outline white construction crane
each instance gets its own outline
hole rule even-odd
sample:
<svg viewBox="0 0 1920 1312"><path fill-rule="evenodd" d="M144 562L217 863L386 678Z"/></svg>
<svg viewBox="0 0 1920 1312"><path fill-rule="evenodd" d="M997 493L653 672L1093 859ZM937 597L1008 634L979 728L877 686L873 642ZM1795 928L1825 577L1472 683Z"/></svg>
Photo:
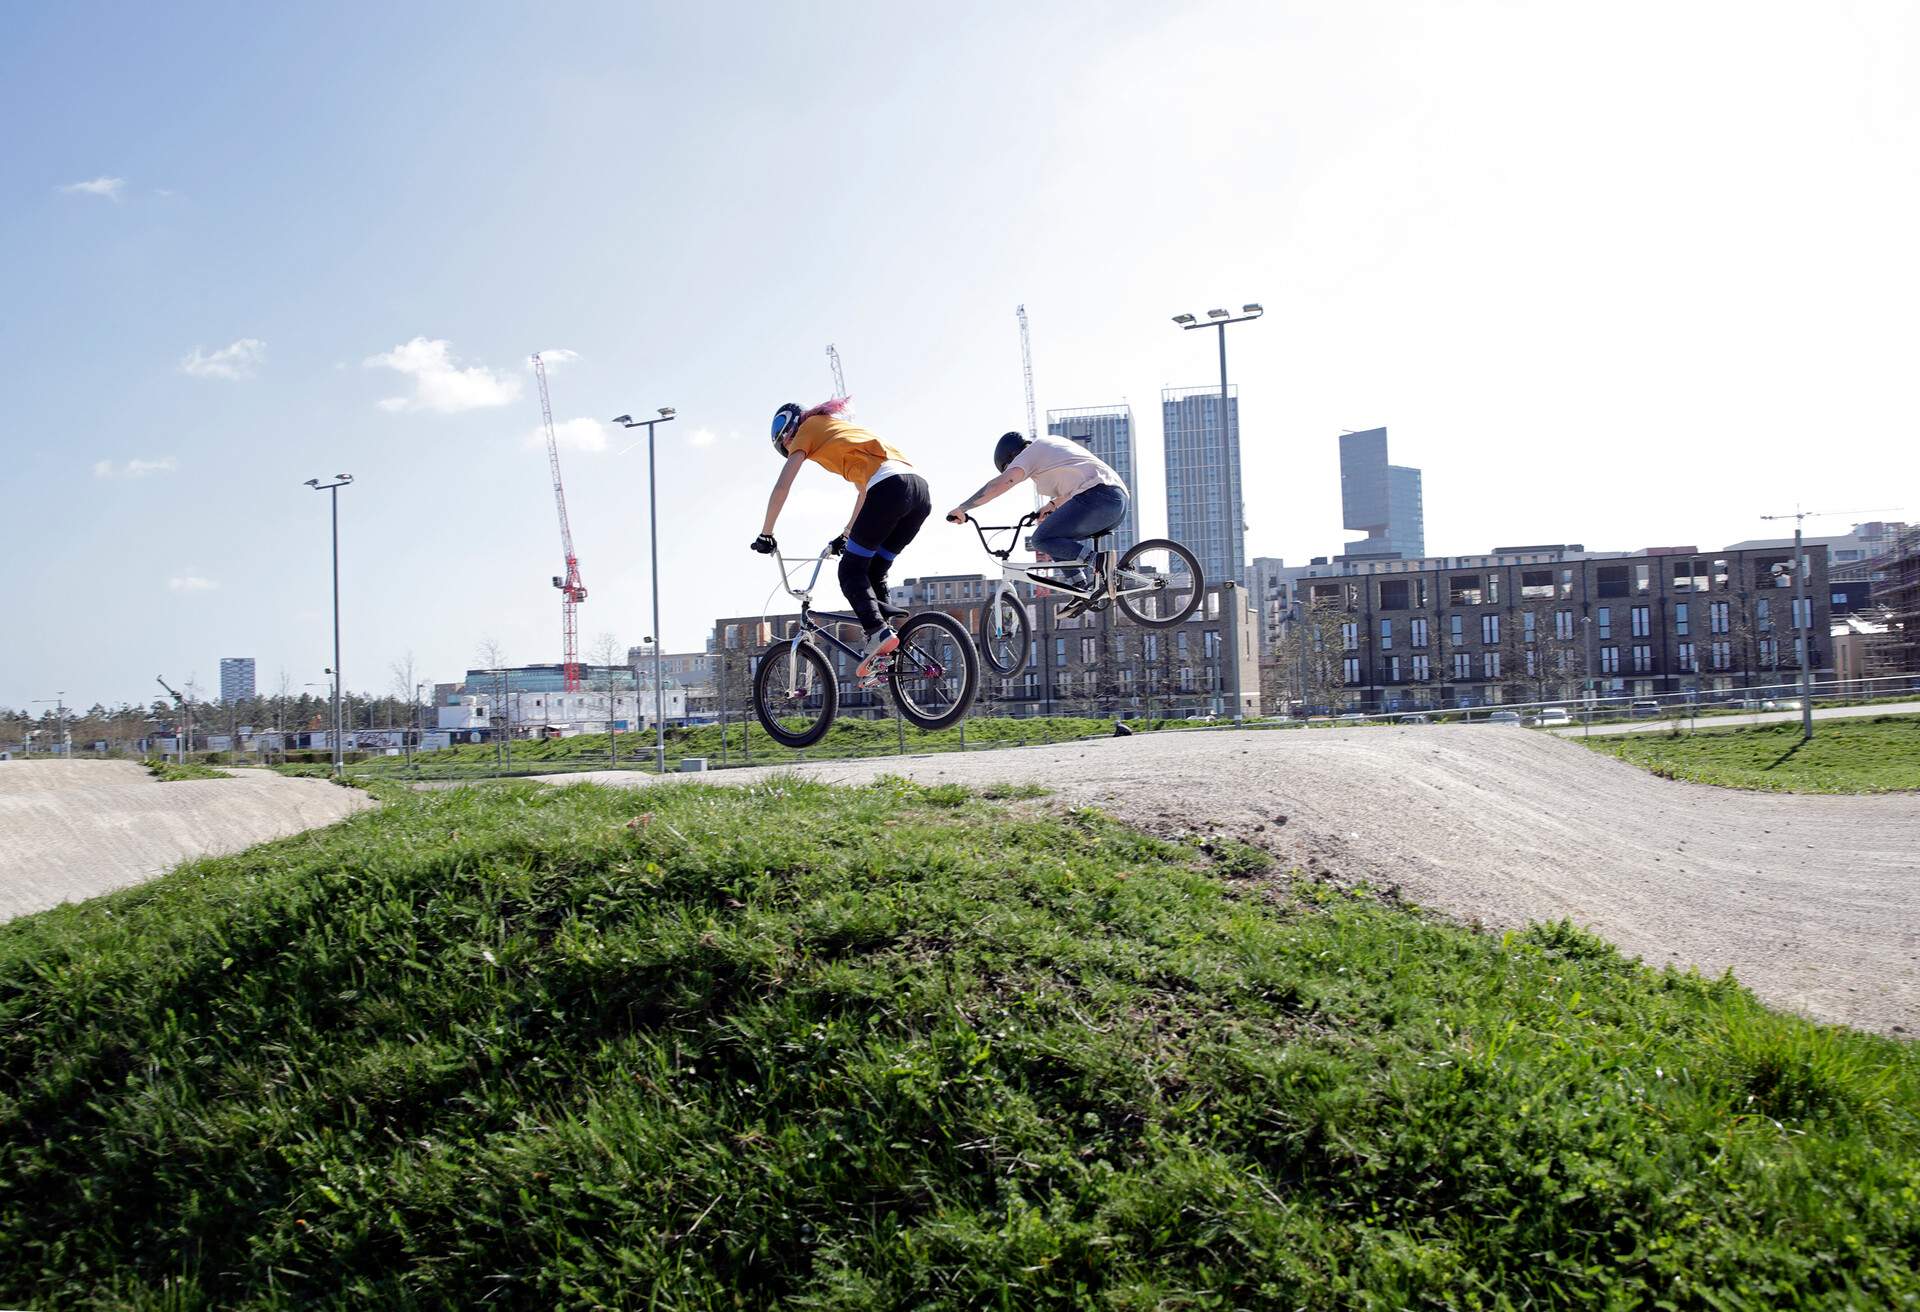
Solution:
<svg viewBox="0 0 1920 1312"><path fill-rule="evenodd" d="M833 376L834 398L843 399L848 396L841 359L836 346L830 342L826 347L826 353L829 359Z"/></svg>
<svg viewBox="0 0 1920 1312"><path fill-rule="evenodd" d="M1024 304L1016 306L1020 332L1029 440L1037 439L1037 417L1031 358L1029 326Z"/></svg>

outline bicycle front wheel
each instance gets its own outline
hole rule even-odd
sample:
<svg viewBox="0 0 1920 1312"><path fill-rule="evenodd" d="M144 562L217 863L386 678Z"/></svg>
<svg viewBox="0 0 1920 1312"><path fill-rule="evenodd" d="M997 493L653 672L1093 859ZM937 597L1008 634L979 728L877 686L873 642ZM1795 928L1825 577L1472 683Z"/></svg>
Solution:
<svg viewBox="0 0 1920 1312"><path fill-rule="evenodd" d="M752 679L755 716L772 739L789 748L805 748L825 737L837 713L837 681L830 662L811 641L773 643L761 657Z"/></svg>
<svg viewBox="0 0 1920 1312"><path fill-rule="evenodd" d="M893 656L888 676L892 695L903 717L922 730L937 730L952 726L964 716L976 697L979 674L973 641L960 623L942 612L926 612L910 616L898 630L900 644Z"/></svg>
<svg viewBox="0 0 1920 1312"><path fill-rule="evenodd" d="M1198 608L1204 596L1205 584L1197 558L1186 546L1167 539L1149 539L1131 548L1120 561L1114 576L1117 605L1127 617L1148 627L1170 627L1186 619Z"/></svg>
<svg viewBox="0 0 1920 1312"><path fill-rule="evenodd" d="M997 675L1006 676L1018 671L1026 662L1030 636L1030 624L1023 605L1011 592L1001 591L982 613L979 645L982 657L988 669Z"/></svg>

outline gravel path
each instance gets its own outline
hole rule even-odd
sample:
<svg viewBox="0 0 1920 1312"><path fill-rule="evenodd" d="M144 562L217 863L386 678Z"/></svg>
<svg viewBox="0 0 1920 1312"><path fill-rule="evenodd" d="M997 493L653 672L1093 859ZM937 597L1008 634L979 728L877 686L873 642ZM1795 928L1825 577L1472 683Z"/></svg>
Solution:
<svg viewBox="0 0 1920 1312"><path fill-rule="evenodd" d="M1091 803L1152 830L1214 830L1260 843L1310 875L1368 882L1464 921L1502 927L1566 916L1654 965L1694 966L1712 976L1728 969L1767 1002L1811 1016L1887 1032L1920 1031L1920 799L1912 795L1841 797L1753 793L1668 781L1554 736L1487 726L1411 726L1305 732L1229 731L1157 734L1024 749L807 765L798 772L833 782L861 782L889 772L931 782L1039 782L1068 804ZM644 785L647 776L607 771L552 781ZM732 783L763 776L767 769L691 777Z"/></svg>
<svg viewBox="0 0 1920 1312"><path fill-rule="evenodd" d="M320 780L287 778L265 771L239 771L230 779L160 783L137 763L106 761L0 761L0 921L143 882L190 858L227 853L334 822L373 803L364 793Z"/></svg>

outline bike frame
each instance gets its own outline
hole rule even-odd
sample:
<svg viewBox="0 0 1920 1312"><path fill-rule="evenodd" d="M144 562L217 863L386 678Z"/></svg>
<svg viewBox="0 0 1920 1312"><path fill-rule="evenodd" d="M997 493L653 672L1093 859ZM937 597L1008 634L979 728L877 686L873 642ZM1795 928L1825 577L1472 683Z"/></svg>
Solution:
<svg viewBox="0 0 1920 1312"><path fill-rule="evenodd" d="M984 525L968 514L965 521L975 527L985 553L1000 562L1001 576L991 601L995 601L1008 583L1024 582L1056 591L1064 595L1090 601L1151 593L1161 590L1161 583L1154 582L1142 587L1120 588L1118 581L1118 554L1114 553L1113 564L1106 571L1098 571L1090 587L1083 589L1061 581L1055 574L1042 574L1034 571L1065 571L1092 567L1088 562L1039 562L1016 564L1010 561L1021 531L1038 521L1038 515L1029 512L1014 525ZM995 549L987 534L1008 531L1014 535L1003 549Z"/></svg>
<svg viewBox="0 0 1920 1312"><path fill-rule="evenodd" d="M798 650L800 643L814 636L821 638L857 663L865 658L865 653L842 641L820 623L822 619L837 624L859 622L857 616L844 612L813 611L811 604L812 596L818 584L820 572L832 552L824 547L816 557L787 557L776 554L772 557L781 576L781 587L800 604L800 623L789 637L782 639L789 644L789 687L797 686L800 665ZM803 567L810 561L814 569L803 587L794 587L791 565Z"/></svg>

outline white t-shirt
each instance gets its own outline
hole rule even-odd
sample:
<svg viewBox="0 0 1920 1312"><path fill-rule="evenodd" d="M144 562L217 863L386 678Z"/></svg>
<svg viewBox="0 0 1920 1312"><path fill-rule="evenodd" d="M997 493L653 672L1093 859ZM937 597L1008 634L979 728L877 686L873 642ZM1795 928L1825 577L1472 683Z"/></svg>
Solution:
<svg viewBox="0 0 1920 1312"><path fill-rule="evenodd" d="M1101 484L1124 488L1123 482L1114 470L1079 443L1050 435L1036 437L1007 467L1022 469L1042 494L1054 501L1062 501Z"/></svg>

